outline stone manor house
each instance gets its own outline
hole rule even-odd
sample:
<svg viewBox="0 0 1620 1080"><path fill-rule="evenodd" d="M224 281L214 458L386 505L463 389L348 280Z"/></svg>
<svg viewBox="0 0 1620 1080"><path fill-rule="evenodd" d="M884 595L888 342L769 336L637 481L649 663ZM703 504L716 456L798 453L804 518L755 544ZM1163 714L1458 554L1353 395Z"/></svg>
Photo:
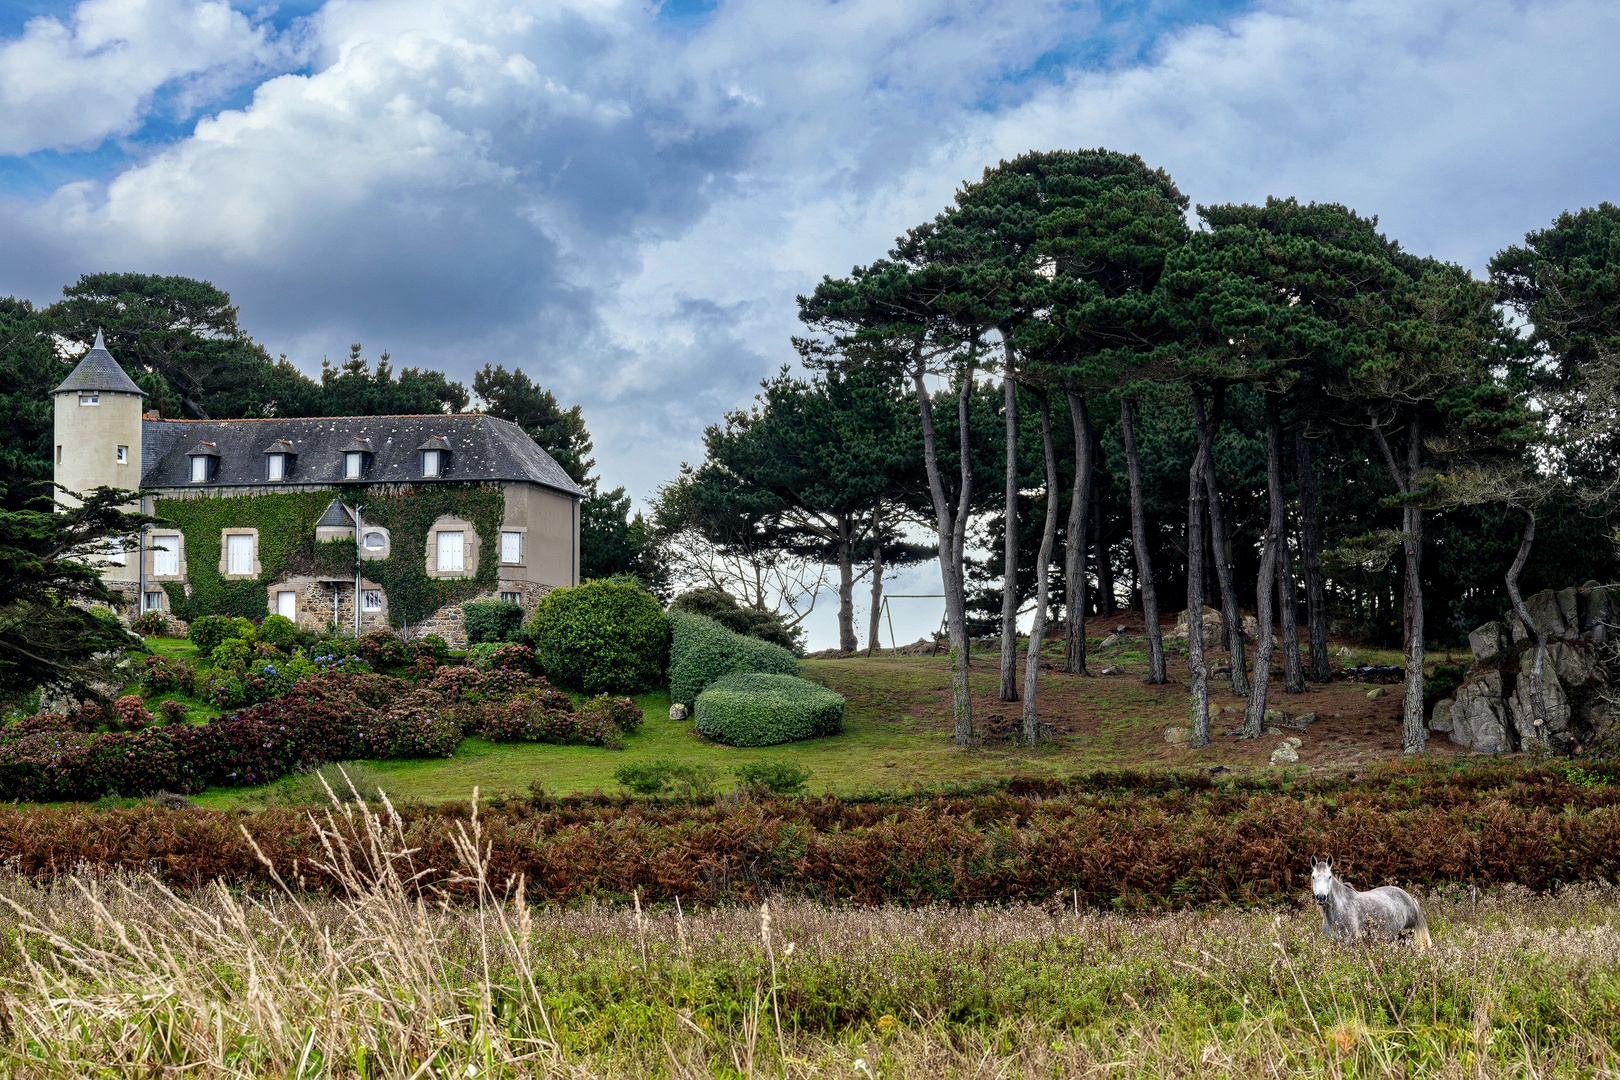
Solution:
<svg viewBox="0 0 1620 1080"><path fill-rule="evenodd" d="M549 455L512 422L475 414L198 421L161 419L144 414L144 394L107 350L98 332L96 343L54 391L55 481L73 492L87 492L100 485L138 490L145 513L177 516L189 500L229 500L245 520L221 520L204 528L150 527L134 550L112 556L103 579L126 598L128 611L172 611L176 595L186 607L205 575L210 596L233 588L239 610L246 589L255 608L262 587L264 612L282 614L307 627L329 625L357 631L390 624L414 637L437 632L454 648L465 645L461 604L472 599L509 599L531 613L540 595L579 582L581 490ZM481 534L474 521L450 511L419 520L423 537L394 536L384 521L367 521L365 503L384 494L396 508L435 493L499 492L498 537L492 519ZM296 529L305 551L331 541L353 541L341 566L277 558L291 564L267 573L261 560L260 537L272 527L283 537L290 523L279 518L281 505L316 507ZM419 593L453 600L409 620L391 616L389 591L384 582L402 575L381 572L398 548L422 552L422 575L409 574ZM307 493L312 498L258 502L258 497ZM423 589L444 582L436 594Z"/></svg>

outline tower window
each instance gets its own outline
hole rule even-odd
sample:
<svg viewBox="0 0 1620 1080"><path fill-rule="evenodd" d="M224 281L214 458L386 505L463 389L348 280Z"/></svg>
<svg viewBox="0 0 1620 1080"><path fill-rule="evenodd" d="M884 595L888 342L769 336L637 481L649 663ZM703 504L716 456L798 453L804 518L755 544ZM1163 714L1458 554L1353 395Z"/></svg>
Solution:
<svg viewBox="0 0 1620 1080"><path fill-rule="evenodd" d="M99 406L99 394L81 394L79 398L79 403L81 407L88 406Z"/></svg>
<svg viewBox="0 0 1620 1080"><path fill-rule="evenodd" d="M128 447L121 445L116 447L116 464L128 464Z"/></svg>
<svg viewBox="0 0 1620 1080"><path fill-rule="evenodd" d="M501 563L517 564L522 562L522 533L514 531L502 531L501 536Z"/></svg>

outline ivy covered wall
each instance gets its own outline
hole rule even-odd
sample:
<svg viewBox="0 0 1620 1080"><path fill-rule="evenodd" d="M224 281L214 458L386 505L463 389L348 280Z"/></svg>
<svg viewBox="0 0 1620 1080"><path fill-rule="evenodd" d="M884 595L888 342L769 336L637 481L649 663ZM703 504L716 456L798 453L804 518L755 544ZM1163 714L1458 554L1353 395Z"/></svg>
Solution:
<svg viewBox="0 0 1620 1080"><path fill-rule="evenodd" d="M363 524L385 527L390 533L390 557L364 563L364 576L379 583L387 593L390 620L395 626L422 621L442 607L488 592L498 582L499 532L504 515L504 497L499 487L473 484L440 484L418 487L384 487L298 492L280 492L228 497L158 498L155 514L183 534L189 597L181 583L163 583L174 615L187 621L211 613L260 619L268 614L267 587L288 574L348 578L357 565L354 540L315 542L315 522L334 498L361 509ZM472 521L480 541L480 562L473 578L431 579L425 571L427 534L435 521L445 514ZM226 580L218 570L224 528L257 528L261 574L255 579Z"/></svg>

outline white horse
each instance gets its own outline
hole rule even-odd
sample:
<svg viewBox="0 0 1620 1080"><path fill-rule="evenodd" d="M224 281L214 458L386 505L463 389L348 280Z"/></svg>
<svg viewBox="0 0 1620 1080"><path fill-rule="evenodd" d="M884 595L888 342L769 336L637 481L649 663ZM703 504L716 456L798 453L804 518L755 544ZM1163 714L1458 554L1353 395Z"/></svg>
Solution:
<svg viewBox="0 0 1620 1080"><path fill-rule="evenodd" d="M1417 901L1404 890L1393 886L1384 886L1360 893L1333 875L1331 856L1320 862L1313 856L1311 860L1313 897L1323 912L1323 933L1329 940L1350 941L1363 939L1388 943L1406 937L1423 949L1432 946L1432 939Z"/></svg>

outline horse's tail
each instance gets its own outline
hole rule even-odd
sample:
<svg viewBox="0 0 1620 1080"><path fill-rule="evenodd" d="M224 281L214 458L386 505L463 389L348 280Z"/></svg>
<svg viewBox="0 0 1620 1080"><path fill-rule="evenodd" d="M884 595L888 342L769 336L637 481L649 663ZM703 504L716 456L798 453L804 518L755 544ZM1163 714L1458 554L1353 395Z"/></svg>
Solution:
<svg viewBox="0 0 1620 1080"><path fill-rule="evenodd" d="M1426 951L1433 947L1432 937L1420 908L1415 908L1415 925L1413 929L1413 944L1418 948Z"/></svg>

